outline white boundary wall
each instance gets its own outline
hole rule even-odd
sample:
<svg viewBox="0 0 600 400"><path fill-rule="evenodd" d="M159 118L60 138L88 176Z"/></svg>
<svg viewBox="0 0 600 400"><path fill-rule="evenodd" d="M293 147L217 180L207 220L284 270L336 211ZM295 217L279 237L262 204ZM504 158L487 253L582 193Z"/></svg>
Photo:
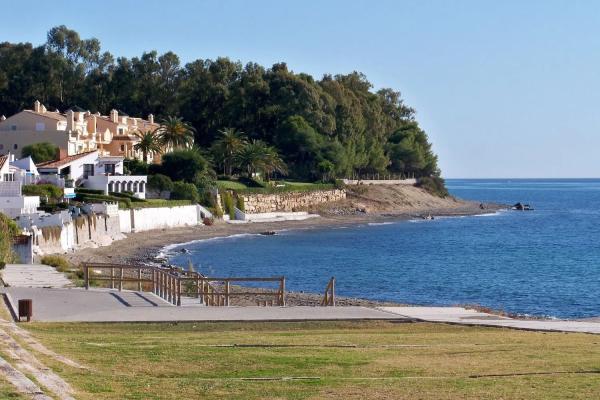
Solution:
<svg viewBox="0 0 600 400"><path fill-rule="evenodd" d="M127 210L119 210L119 216L121 232L125 233L146 231L156 229L160 229L189 226L199 225L203 223L202 216L204 212L202 206L191 205L187 206L170 207L156 208L147 208Z"/></svg>

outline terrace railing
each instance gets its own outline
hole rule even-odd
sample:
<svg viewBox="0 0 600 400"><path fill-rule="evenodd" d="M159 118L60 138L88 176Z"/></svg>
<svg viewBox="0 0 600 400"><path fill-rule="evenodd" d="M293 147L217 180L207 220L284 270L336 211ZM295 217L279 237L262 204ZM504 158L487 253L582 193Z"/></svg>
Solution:
<svg viewBox="0 0 600 400"><path fill-rule="evenodd" d="M194 298L206 306L229 306L232 298L236 297L247 296L274 297L270 304L280 306L285 306L285 277L268 277L264 278L252 277L207 277L195 271L187 271L177 267L163 267L102 263L84 263L82 266L84 274L84 285L87 290L93 282L109 282L108 286L112 289L123 290L124 285L142 291L150 291L166 301L178 306L182 306L182 298ZM278 283L276 290L270 291L253 292L244 287L234 289L231 283L243 283L247 282L274 282Z"/></svg>

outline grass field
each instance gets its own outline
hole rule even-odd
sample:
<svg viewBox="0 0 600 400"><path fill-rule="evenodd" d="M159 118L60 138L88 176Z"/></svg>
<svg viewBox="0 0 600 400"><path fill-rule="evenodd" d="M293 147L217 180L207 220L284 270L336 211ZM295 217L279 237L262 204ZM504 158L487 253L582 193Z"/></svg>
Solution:
<svg viewBox="0 0 600 400"><path fill-rule="evenodd" d="M314 322L310 323L192 323L168 324L50 324L34 323L23 325L37 338L51 349L90 367L90 371L75 370L43 355L38 355L42 361L75 387L80 399L183 399L214 398L265 399L379 398L400 399L536 399L593 398L598 395L600 380L600 336L581 334L542 333L490 328L418 323L364 322ZM0 385L0 394L7 393L5 386Z"/></svg>

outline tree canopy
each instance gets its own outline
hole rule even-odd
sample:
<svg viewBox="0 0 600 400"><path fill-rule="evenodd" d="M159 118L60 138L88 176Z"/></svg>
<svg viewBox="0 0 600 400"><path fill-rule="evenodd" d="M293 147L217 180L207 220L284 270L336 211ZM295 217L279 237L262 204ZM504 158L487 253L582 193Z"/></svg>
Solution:
<svg viewBox="0 0 600 400"><path fill-rule="evenodd" d="M36 47L29 43L0 43L0 114L10 115L28 107L37 99L51 109L65 109L76 104L94 112L108 113L112 108L126 110L131 115L145 115L152 113L165 122L165 127L159 133L164 143L176 148L187 148L193 143L205 149L220 141L223 146L223 129L244 132L249 141L259 140L269 147L275 147L288 167L290 177L313 179L348 176L355 173L394 172L419 176L439 175L437 160L426 135L415 120L415 111L404 103L400 93L392 89L376 90L361 72L324 76L319 80L307 74L292 72L285 63L278 63L268 68L254 63L242 64L227 58L201 59L182 65L177 55L171 52L160 54L152 50L134 58L116 57L102 50L98 39L82 39L78 33L63 26L50 29L45 44ZM220 161L222 170L231 170L233 162L231 154Z"/></svg>
<svg viewBox="0 0 600 400"><path fill-rule="evenodd" d="M46 142L42 142L40 143L36 143L29 145L23 147L22 152L23 157L31 156L32 159L36 164L57 159L58 148L56 145Z"/></svg>

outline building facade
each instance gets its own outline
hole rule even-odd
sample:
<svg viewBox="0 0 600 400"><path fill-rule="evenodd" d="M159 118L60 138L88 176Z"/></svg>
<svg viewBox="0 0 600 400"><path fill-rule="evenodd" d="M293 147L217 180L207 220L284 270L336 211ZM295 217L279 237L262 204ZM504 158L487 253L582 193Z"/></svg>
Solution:
<svg viewBox="0 0 600 400"><path fill-rule="evenodd" d="M0 121L0 155L10 152L20 158L24 146L42 142L46 142L56 145L64 155L71 156L97 150L102 156L117 156L142 160L142 152L133 148L140 141L135 132L155 131L161 126L155 122L152 113L147 118L131 117L124 113L112 109L109 116L105 116L98 113L93 114L79 107L75 106L63 113L49 110L37 100L31 110L24 110L8 118L1 116ZM148 162L160 162L160 155L152 153L148 155Z"/></svg>

